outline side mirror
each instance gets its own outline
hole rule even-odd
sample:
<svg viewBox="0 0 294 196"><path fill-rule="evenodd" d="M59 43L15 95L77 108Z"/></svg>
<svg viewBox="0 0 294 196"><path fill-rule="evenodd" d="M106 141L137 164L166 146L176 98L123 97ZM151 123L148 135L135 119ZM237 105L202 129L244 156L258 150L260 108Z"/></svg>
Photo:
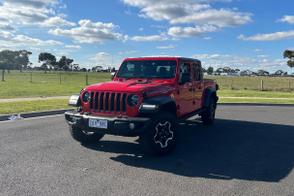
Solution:
<svg viewBox="0 0 294 196"><path fill-rule="evenodd" d="M181 85L187 83L187 82L191 82L190 73L182 73L180 78L179 83Z"/></svg>
<svg viewBox="0 0 294 196"><path fill-rule="evenodd" d="M116 73L116 70L115 72L111 72L111 79L112 81Z"/></svg>

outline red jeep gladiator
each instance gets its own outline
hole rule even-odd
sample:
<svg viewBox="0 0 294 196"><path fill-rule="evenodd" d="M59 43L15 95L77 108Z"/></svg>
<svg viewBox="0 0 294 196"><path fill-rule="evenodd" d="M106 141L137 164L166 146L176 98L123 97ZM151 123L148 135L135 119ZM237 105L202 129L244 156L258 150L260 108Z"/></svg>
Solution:
<svg viewBox="0 0 294 196"><path fill-rule="evenodd" d="M139 136L139 143L143 145L149 152L157 154L165 154L171 151L176 143L179 119L184 119L196 114L200 115L204 124L207 125L214 123L216 105L218 100L217 94L218 86L213 80L203 79L203 74L200 60L180 57L142 57L138 58L128 58L124 60L119 69L113 77L112 81L90 85L82 90L79 95L70 96L69 105L77 107L75 111L65 112L65 117L70 126L70 132L73 138L82 143L99 140L106 134L125 136Z"/></svg>

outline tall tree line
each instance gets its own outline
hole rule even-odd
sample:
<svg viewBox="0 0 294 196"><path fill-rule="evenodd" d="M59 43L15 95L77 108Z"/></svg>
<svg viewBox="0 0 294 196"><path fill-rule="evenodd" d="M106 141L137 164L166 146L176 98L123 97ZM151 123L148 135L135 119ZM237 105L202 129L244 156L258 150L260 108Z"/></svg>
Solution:
<svg viewBox="0 0 294 196"><path fill-rule="evenodd" d="M78 66L73 64L74 60L66 57L67 56L63 56L57 61L56 57L53 54L44 52L45 53L40 53L39 56L38 60L42 63L41 68L44 70L65 70L63 71L76 70L80 68L76 67Z"/></svg>
<svg viewBox="0 0 294 196"><path fill-rule="evenodd" d="M2 50L4 51L0 51L0 69L5 70L22 70L29 69L32 64L29 59L29 58L32 53L32 52L25 50L19 50L15 51L9 50ZM38 59L40 63L42 63L43 64L39 67L35 67L36 69L43 70L61 70L65 71L74 70L80 70L79 66L77 64L73 64L74 60L65 56L63 56L57 61L56 57L52 54L51 53L43 52L44 53L40 53Z"/></svg>
<svg viewBox="0 0 294 196"><path fill-rule="evenodd" d="M18 70L27 69L27 68L30 64L29 57L32 53L32 52L25 50L14 51L8 50L2 50L4 51L0 51L0 69L14 70Z"/></svg>
<svg viewBox="0 0 294 196"><path fill-rule="evenodd" d="M287 61L288 66L292 68L294 67L294 50L285 50L283 54L284 59L285 58L286 58L290 59Z"/></svg>

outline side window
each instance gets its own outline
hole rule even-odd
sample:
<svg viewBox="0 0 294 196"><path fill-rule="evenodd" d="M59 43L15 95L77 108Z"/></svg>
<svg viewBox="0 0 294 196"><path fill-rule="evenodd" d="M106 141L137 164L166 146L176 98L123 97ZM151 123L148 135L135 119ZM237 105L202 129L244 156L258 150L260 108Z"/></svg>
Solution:
<svg viewBox="0 0 294 196"><path fill-rule="evenodd" d="M188 82L191 82L191 68L190 63L184 62L185 63L181 63L180 70L180 84L184 84Z"/></svg>
<svg viewBox="0 0 294 196"><path fill-rule="evenodd" d="M203 79L202 70L201 64L197 63L193 63L194 80L197 81L201 81Z"/></svg>

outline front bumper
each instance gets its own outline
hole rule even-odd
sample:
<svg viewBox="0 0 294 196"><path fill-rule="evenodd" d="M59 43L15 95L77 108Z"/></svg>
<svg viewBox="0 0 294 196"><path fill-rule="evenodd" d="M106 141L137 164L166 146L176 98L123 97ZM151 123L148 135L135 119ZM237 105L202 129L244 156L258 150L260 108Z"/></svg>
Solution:
<svg viewBox="0 0 294 196"><path fill-rule="evenodd" d="M98 132L106 134L125 136L138 136L145 130L147 130L145 128L150 120L150 118L136 117L121 118L117 117L110 117L94 116L85 114L81 114L77 112L71 111L69 111L65 113L65 118L70 126L74 126L88 132ZM106 129L102 128L95 128L89 127L89 119L107 120L107 127ZM135 126L130 126L130 124L132 124Z"/></svg>

